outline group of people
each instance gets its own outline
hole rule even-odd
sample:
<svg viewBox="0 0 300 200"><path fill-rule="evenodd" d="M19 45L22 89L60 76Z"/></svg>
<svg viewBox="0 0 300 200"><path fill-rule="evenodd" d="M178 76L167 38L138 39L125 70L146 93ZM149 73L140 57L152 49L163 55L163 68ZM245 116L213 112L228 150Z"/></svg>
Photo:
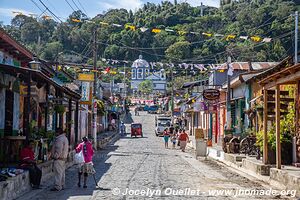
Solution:
<svg viewBox="0 0 300 200"><path fill-rule="evenodd" d="M165 129L163 133L164 140L165 146L165 148L168 148L169 139L170 137L170 141L171 139L173 149L177 148L176 147L176 143L177 141L177 145L180 146L181 151L184 152L185 152L185 150L186 146L189 141L189 137L185 130L183 129L174 128L174 127L172 124L170 127Z"/></svg>
<svg viewBox="0 0 300 200"><path fill-rule="evenodd" d="M61 128L56 129L56 137L52 145L50 157L53 161L54 186L50 191L59 191L64 190L65 186L65 176L66 162L68 157L69 149L69 142L65 134ZM41 169L37 165L36 160L34 154L34 141L30 141L25 144L24 148L20 151L20 168L24 169L29 171L29 176L31 185L33 189L39 189L41 181L42 173ZM84 176L83 183L83 188L87 188L87 178L89 174L94 174L95 172L92 160L94 153L93 149L92 144L87 137L83 137L81 143L77 145L74 151L77 153L82 152L84 159L84 163L79 165L78 174L78 187L81 187L81 179L82 175Z"/></svg>

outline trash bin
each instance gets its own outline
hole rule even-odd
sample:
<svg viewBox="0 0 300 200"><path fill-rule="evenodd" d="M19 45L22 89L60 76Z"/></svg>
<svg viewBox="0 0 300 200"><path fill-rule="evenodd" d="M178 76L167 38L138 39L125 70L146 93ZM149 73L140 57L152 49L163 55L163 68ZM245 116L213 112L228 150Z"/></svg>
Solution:
<svg viewBox="0 0 300 200"><path fill-rule="evenodd" d="M204 133L203 129L195 129L195 145L196 149L195 154L196 152L196 157L199 156L206 157L207 155L207 141L208 140L204 139Z"/></svg>
<svg viewBox="0 0 300 200"><path fill-rule="evenodd" d="M204 139L196 139L196 149L195 154L196 152L196 158L197 156L206 157L207 155L207 141Z"/></svg>

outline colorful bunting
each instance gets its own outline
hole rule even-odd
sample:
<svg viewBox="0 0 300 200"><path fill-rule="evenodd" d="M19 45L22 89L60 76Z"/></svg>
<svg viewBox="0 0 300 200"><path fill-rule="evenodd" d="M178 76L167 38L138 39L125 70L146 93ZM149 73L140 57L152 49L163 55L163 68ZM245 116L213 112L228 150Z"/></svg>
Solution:
<svg viewBox="0 0 300 200"><path fill-rule="evenodd" d="M214 35L210 33L202 33L202 35L206 36L211 37Z"/></svg>
<svg viewBox="0 0 300 200"><path fill-rule="evenodd" d="M249 37L247 36L240 36L239 38L244 40L248 40Z"/></svg>
<svg viewBox="0 0 300 200"><path fill-rule="evenodd" d="M112 26L118 27L122 27L122 25L118 24L112 24Z"/></svg>
<svg viewBox="0 0 300 200"><path fill-rule="evenodd" d="M160 33L161 31L161 29L158 29L154 28L154 30L153 28L151 32L156 33Z"/></svg>
<svg viewBox="0 0 300 200"><path fill-rule="evenodd" d="M258 42L263 41L261 40L263 39L258 36L253 36L249 38L251 39L251 40L255 42Z"/></svg>
<svg viewBox="0 0 300 200"><path fill-rule="evenodd" d="M228 41L236 38L236 35L227 35L226 37L226 41Z"/></svg>
<svg viewBox="0 0 300 200"><path fill-rule="evenodd" d="M188 33L185 31L178 31L179 36L180 35L184 35Z"/></svg>
<svg viewBox="0 0 300 200"><path fill-rule="evenodd" d="M107 25L105 26L110 25L108 23L104 22L98 22L102 25Z"/></svg>
<svg viewBox="0 0 300 200"><path fill-rule="evenodd" d="M272 38L264 38L262 42L268 43L272 41Z"/></svg>
<svg viewBox="0 0 300 200"><path fill-rule="evenodd" d="M82 21L79 19L72 18L71 20L74 22L79 23Z"/></svg>
<svg viewBox="0 0 300 200"><path fill-rule="evenodd" d="M129 29L133 31L137 30L136 29L136 26L126 24L125 27L125 29Z"/></svg>
<svg viewBox="0 0 300 200"><path fill-rule="evenodd" d="M145 27L141 27L140 30L143 32L145 32L149 29Z"/></svg>

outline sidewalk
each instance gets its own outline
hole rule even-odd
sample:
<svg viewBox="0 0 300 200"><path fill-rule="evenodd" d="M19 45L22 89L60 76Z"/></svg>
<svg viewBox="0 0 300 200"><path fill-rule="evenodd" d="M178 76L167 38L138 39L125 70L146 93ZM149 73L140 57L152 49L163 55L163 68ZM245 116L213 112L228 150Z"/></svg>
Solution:
<svg viewBox="0 0 300 200"><path fill-rule="evenodd" d="M41 193L41 192L49 190L53 183L53 178L52 165L53 161L49 161L39 165L43 173L41 183L43 189L37 190L33 190L29 185L29 175L27 171L25 173L13 178L13 179L9 180L5 187L1 185L6 183L2 182L0 185L1 186L0 191L0 199L6 200L17 199L29 199L37 194ZM102 148L98 148L99 152L107 145L115 140L119 139L119 133L111 131L109 132L105 132L99 135L97 139L98 145ZM76 167L75 166L73 160L74 154L70 151L68 161L66 164L66 173L69 173L69 171L74 171Z"/></svg>
<svg viewBox="0 0 300 200"><path fill-rule="evenodd" d="M225 165L235 172L239 172L242 175L249 178L254 178L268 184L280 189L295 190L300 192L300 169L292 166L282 166L282 169L277 169L271 165L264 165L261 160L257 160L256 158L250 157L243 154L230 154L224 153L221 146L216 145L207 149L209 158L217 161Z"/></svg>

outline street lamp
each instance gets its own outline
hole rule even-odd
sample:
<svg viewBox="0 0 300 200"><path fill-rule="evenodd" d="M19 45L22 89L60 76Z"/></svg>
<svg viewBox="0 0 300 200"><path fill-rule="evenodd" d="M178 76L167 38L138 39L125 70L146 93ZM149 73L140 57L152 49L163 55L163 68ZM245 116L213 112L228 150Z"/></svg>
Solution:
<svg viewBox="0 0 300 200"><path fill-rule="evenodd" d="M37 61L35 57L33 60L34 61L29 62L29 68L32 69L40 71L41 69L41 62Z"/></svg>

